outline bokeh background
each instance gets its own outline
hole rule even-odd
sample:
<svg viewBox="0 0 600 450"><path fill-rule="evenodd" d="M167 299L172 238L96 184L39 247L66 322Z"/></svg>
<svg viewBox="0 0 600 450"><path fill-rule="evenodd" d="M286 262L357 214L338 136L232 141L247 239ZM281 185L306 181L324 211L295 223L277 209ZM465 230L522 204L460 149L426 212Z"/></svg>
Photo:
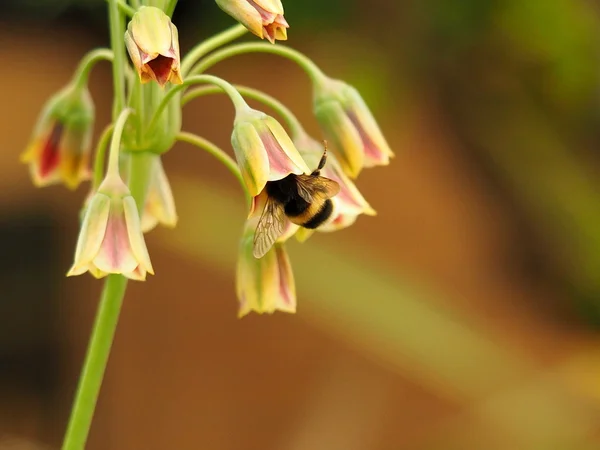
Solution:
<svg viewBox="0 0 600 450"><path fill-rule="evenodd" d="M389 167L363 171L357 183L379 216L361 217L351 229L289 245L298 286L298 314L237 318L234 278L238 239L246 213L237 183L211 157L188 145L178 145L163 159L174 189L180 222L176 230L155 230L146 237L157 275L142 283L130 283L88 446L92 450L176 449L247 450L438 450L588 450L600 446L600 138L599 3L591 0L403 0L286 0L286 17L291 25L288 44L312 57L329 75L347 80L364 94L397 156ZM61 187L34 189L19 159L42 103L68 80L80 57L90 48L108 44L105 3L99 0L5 1L0 5L1 113L0 131L0 449L52 449L60 447L102 284L88 276L65 279L77 237L79 207L88 190L84 185L72 194ZM236 58L216 66L212 72L235 82L259 87L287 102L317 138L321 138L311 112L311 90L306 76L290 62L273 56L255 55ZM180 0L174 19L179 29L183 53L198 41L234 23L210 1ZM196 100L185 108L184 129L201 134L228 149L233 110L225 98L214 96ZM97 108L96 135L110 118L111 77L108 65L98 65L90 82Z"/></svg>

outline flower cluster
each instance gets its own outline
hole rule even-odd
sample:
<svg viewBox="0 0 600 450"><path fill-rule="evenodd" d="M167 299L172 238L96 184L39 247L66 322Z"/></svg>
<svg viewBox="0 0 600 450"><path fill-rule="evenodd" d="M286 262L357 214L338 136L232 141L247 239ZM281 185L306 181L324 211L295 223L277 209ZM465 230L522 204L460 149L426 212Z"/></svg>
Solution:
<svg viewBox="0 0 600 450"><path fill-rule="evenodd" d="M120 274L130 279L143 280L154 272L143 235L159 225L175 227L177 222L175 201L160 157L180 139L208 149L229 167L241 182L249 200L249 215L243 227L237 266L236 285L240 317L251 311L269 313L276 311L296 312L296 298L294 278L284 243L293 236L304 242L314 231L331 232L351 226L361 214L376 215L354 183L363 168L386 165L393 154L369 109L356 89L341 81L329 78L305 56L290 48L271 44L287 38L288 26L280 0L216 0L217 5L241 24L197 45L181 60L177 30L170 17L176 1L168 0L134 8L139 3L110 0L110 13L120 19L124 13L129 19L127 27L111 35L113 50L97 49L86 55L69 83L48 101L40 116L31 141L21 160L29 164L34 184L41 186L62 182L73 190L83 181L92 178L90 193L83 208L81 226L73 264L67 275L77 275L87 272L98 278L111 274ZM325 140L317 140L307 134L288 108L266 94L203 73L214 64L226 58L247 52L270 52L297 61L313 82L313 108ZM202 138L181 131L182 105L193 98L209 93L211 88L227 94L235 107L231 141L235 161L220 149ZM113 120L98 141L91 167L94 106L87 87L89 70L100 60L109 60L113 65L115 95ZM275 118L248 106L244 97L250 97L272 107L279 113L288 130ZM247 31L271 43L227 44ZM197 84L208 84L213 86L191 89Z"/></svg>

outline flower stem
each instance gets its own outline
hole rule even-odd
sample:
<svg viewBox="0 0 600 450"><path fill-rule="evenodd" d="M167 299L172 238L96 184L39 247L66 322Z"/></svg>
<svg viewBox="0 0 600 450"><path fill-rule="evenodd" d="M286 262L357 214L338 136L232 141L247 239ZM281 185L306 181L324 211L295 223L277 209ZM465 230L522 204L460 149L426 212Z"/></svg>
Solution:
<svg viewBox="0 0 600 450"><path fill-rule="evenodd" d="M290 130L290 135L296 135L303 134L304 130L300 122L290 109L277 99L262 91L252 88L240 85L234 85L234 87L242 96L256 100L271 108L284 119ZM201 96L222 93L221 89L215 86L202 86L189 91L183 96L182 103L182 107L192 100Z"/></svg>
<svg viewBox="0 0 600 450"><path fill-rule="evenodd" d="M126 65L124 50L124 28L123 19L120 13L117 0L109 0L109 13L110 31L111 45L113 52L113 82L114 92L113 115L113 120L120 113L126 104L125 91L125 63Z"/></svg>
<svg viewBox="0 0 600 450"><path fill-rule="evenodd" d="M101 49L96 49L89 52L82 58L73 76L73 80L77 87L80 88L87 84L90 72L96 63L102 60L113 61L113 53L110 49L100 48Z"/></svg>
<svg viewBox="0 0 600 450"><path fill-rule="evenodd" d="M88 348L67 430L63 444L62 450L84 450L88 435L98 396L111 348L128 279L120 275L109 275L106 280L100 301L91 338Z"/></svg>
<svg viewBox="0 0 600 450"><path fill-rule="evenodd" d="M203 149L216 158L219 162L223 163L228 170L237 178L245 194L248 203L251 199L240 171L235 160L220 148L206 139L189 132L180 132L177 136L177 141L186 142Z"/></svg>
<svg viewBox="0 0 600 450"><path fill-rule="evenodd" d="M228 58L242 54L260 52L276 54L291 60L298 64L309 76L313 82L317 82L326 77L315 63L306 56L296 50L280 45L274 45L262 43L242 43L228 46L208 56L202 60L190 71L189 75L196 75L204 72L214 65Z"/></svg>
<svg viewBox="0 0 600 450"><path fill-rule="evenodd" d="M119 155L122 135L125 124L128 117L134 110L130 108L125 108L119 115L115 124L110 145L107 176L120 178L119 165Z"/></svg>
<svg viewBox="0 0 600 450"><path fill-rule="evenodd" d="M176 7L177 3L178 0L169 0L164 10L165 14L169 16L169 17L173 17L172 16Z"/></svg>
<svg viewBox="0 0 600 450"><path fill-rule="evenodd" d="M103 131L101 136L97 144L95 154L94 169L94 173L92 183L92 187L95 191L99 186L102 180L104 173L104 165L106 150L110 138L112 134L114 128L114 124L109 124Z"/></svg>
<svg viewBox="0 0 600 450"><path fill-rule="evenodd" d="M237 110L247 108L249 107L238 91L228 82L218 77L210 75L197 75L186 79L183 83L170 89L156 109L148 127L150 132L156 124L156 122L170 101L177 93L191 85L202 83L208 83L216 85L228 95Z"/></svg>
<svg viewBox="0 0 600 450"><path fill-rule="evenodd" d="M122 0L117 0L117 3L120 10L126 15L130 17L131 17L135 14L136 10L128 5ZM111 0L106 0L109 1Z"/></svg>
<svg viewBox="0 0 600 450"><path fill-rule="evenodd" d="M181 63L181 73L184 78L200 58L211 51L241 36L247 32L247 29L243 26L238 24L210 38L203 41L191 49L184 58Z"/></svg>

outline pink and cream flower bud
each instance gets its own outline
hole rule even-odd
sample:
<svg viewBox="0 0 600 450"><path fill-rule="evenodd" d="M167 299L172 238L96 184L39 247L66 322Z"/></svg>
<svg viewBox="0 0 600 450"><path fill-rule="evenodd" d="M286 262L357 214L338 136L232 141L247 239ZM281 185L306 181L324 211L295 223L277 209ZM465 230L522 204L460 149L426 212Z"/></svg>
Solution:
<svg viewBox="0 0 600 450"><path fill-rule="evenodd" d="M154 80L162 87L168 82L175 84L181 84L182 80L180 72L180 57L178 37L178 31L169 18L161 9L150 6L142 6L136 12L129 23L125 35L125 42L129 55L142 83L146 83Z"/></svg>
<svg viewBox="0 0 600 450"><path fill-rule="evenodd" d="M333 212L330 219L315 230L310 230L301 228L295 236L301 241L305 240L315 231L328 232L340 230L353 224L361 214L372 216L376 215L375 211L369 204L360 192L354 183L344 172L336 156L328 153L326 165L320 171L322 176L336 181L340 187L339 193L331 199L333 206ZM317 167L319 161L323 154L323 144L313 139L306 134L300 134L294 138L294 143L301 155L310 167Z"/></svg>
<svg viewBox="0 0 600 450"><path fill-rule="evenodd" d="M147 273L154 273L141 228L138 210L128 188L119 177L108 175L91 199L86 208L79 235L73 265L66 276L80 275L87 271L99 279L109 274L121 274L131 279L138 280L145 280Z"/></svg>
<svg viewBox="0 0 600 450"><path fill-rule="evenodd" d="M231 16L239 22L251 32L262 39L266 39L273 43L277 40L287 40L287 29L289 26L284 17L284 13L283 6L280 0L216 0L217 5L225 12Z"/></svg>
<svg viewBox="0 0 600 450"><path fill-rule="evenodd" d="M356 178L363 167L371 167L389 164L389 159L394 156L370 110L356 89L342 81L325 78L314 84L313 99L314 112L325 136L330 143L345 173L352 178Z"/></svg>
<svg viewBox="0 0 600 450"><path fill-rule="evenodd" d="M144 209L141 221L142 232L146 233L154 228L159 224L169 228L173 228L177 225L178 218L175 207L175 203L170 185L162 164L160 157L156 156L154 164L153 173L148 190Z"/></svg>
<svg viewBox="0 0 600 450"><path fill-rule="evenodd" d="M238 317L242 317L253 311L260 314L267 313L271 314L277 310L290 313L296 313L296 297L294 277L289 259L283 243L277 242L263 258L258 259L253 256L253 247L254 233L257 223L257 218L247 221L240 244L240 250L238 258L236 276L236 291L239 303Z"/></svg>
<svg viewBox="0 0 600 450"><path fill-rule="evenodd" d="M69 85L52 97L47 103L39 117L30 143L21 156L21 161L29 164L31 176L35 185L39 187L62 182L70 189L75 189L83 181L89 179L90 175L89 164L94 118L94 105L89 92L86 86Z"/></svg>
<svg viewBox="0 0 600 450"><path fill-rule="evenodd" d="M236 115L231 141L237 162L250 195L254 198L263 190L267 182L283 179L290 174L310 174L311 172L295 147L291 139L280 124L273 118L262 112L249 108L239 108Z"/></svg>

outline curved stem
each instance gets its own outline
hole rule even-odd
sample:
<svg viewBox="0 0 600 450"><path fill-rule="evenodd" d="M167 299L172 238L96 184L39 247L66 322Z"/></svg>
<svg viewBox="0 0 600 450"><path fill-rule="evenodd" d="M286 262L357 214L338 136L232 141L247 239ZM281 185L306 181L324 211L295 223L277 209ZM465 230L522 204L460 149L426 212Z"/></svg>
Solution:
<svg viewBox="0 0 600 450"><path fill-rule="evenodd" d="M119 115L115 124L110 145L107 175L112 177L115 176L120 178L119 169L119 154L123 130L127 119L133 111L131 108L125 108Z"/></svg>
<svg viewBox="0 0 600 450"><path fill-rule="evenodd" d="M114 124L110 124L105 127L99 140L97 144L95 153L94 170L92 186L94 192L99 186L102 180L104 173L104 165L106 150L110 138L114 128Z"/></svg>
<svg viewBox="0 0 600 450"><path fill-rule="evenodd" d="M243 26L238 24L218 34L211 38L201 42L190 50L181 62L181 72L183 77L185 77L200 58L211 51L241 36L247 32L247 29Z"/></svg>
<svg viewBox="0 0 600 450"><path fill-rule="evenodd" d="M298 64L309 76L314 83L325 77L325 76L315 63L306 56L298 51L285 46L262 43L245 43L241 44L237 44L226 47L208 56L202 60L191 70L190 75L194 75L205 72L208 69L219 62L231 57L243 54L261 52L275 54L291 60Z"/></svg>
<svg viewBox="0 0 600 450"><path fill-rule="evenodd" d="M294 136L305 133L303 128L300 122L290 109L277 99L262 91L250 87L239 85L234 85L234 87L242 96L256 100L271 108L284 119L290 130L290 134ZM201 96L222 93L222 90L214 86L203 86L194 89L188 92L183 96L182 103L182 107L192 100Z"/></svg>
<svg viewBox="0 0 600 450"><path fill-rule="evenodd" d="M118 6L122 13L129 17L131 17L135 14L136 10L128 5L122 0L117 0L117 2ZM111 0L106 0L109 1Z"/></svg>
<svg viewBox="0 0 600 450"><path fill-rule="evenodd" d="M126 62L124 52L124 28L123 19L120 13L117 0L109 0L109 6L110 32L111 45L113 52L113 84L114 90L113 119L119 114L125 105L125 80L124 69Z"/></svg>
<svg viewBox="0 0 600 450"><path fill-rule="evenodd" d="M189 143L206 151L213 156L220 162L224 164L227 169L236 177L242 187L247 201L250 202L251 198L248 192L240 171L235 160L232 158L220 148L206 139L189 132L181 132L177 134L176 140Z"/></svg>
<svg viewBox="0 0 600 450"><path fill-rule="evenodd" d="M134 9L139 9L141 5L140 0L129 0L129 1Z"/></svg>
<svg viewBox="0 0 600 450"><path fill-rule="evenodd" d="M110 49L102 48L100 49L96 49L89 52L82 58L73 76L73 79L79 89L80 88L87 84L90 72L96 63L102 60L113 61L113 53Z"/></svg>
<svg viewBox="0 0 600 450"><path fill-rule="evenodd" d="M170 101L177 93L193 84L206 83L214 84L224 91L230 98L236 109L248 108L248 106L238 91L228 82L218 77L210 75L197 75L186 79L182 84L172 87L162 100L156 109L147 130L152 130L156 122Z"/></svg>
<svg viewBox="0 0 600 450"><path fill-rule="evenodd" d="M112 344L114 337L122 303L127 285L127 279L120 275L109 275L105 282L87 352L63 445L61 450L84 450L86 442Z"/></svg>

